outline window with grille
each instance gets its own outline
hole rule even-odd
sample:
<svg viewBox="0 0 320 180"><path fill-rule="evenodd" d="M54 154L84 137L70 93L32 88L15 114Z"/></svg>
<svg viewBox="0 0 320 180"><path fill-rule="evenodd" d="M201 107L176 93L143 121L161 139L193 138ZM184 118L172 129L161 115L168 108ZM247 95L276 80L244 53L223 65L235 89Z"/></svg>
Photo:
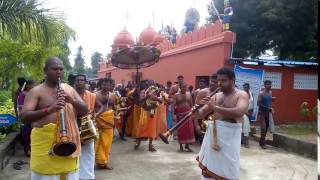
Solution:
<svg viewBox="0 0 320 180"><path fill-rule="evenodd" d="M294 76L294 89L309 90L318 90L318 75L314 74L307 74L299 73L295 73Z"/></svg>
<svg viewBox="0 0 320 180"><path fill-rule="evenodd" d="M266 80L270 80L272 83L272 89L281 89L282 79L282 73L280 72L269 72L265 71L264 76L264 81Z"/></svg>

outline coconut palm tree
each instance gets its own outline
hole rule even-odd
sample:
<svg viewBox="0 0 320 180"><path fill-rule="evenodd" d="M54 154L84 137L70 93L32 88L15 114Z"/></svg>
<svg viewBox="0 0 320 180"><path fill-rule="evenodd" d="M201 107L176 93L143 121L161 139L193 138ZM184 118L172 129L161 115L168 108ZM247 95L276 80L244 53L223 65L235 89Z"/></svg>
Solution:
<svg viewBox="0 0 320 180"><path fill-rule="evenodd" d="M18 75L29 75L36 79L42 78L42 67L46 58L50 56L59 56L63 61L68 61L69 49L67 44L69 40L75 38L75 33L71 28L67 26L63 18L63 13L50 9L44 8L42 2L35 0L0 0L0 83L5 80L10 79L12 91L15 89L14 84ZM65 66L69 62L64 62Z"/></svg>
<svg viewBox="0 0 320 180"><path fill-rule="evenodd" d="M0 38L4 39L8 38L18 40L23 43L38 43L40 42L47 46L54 43L59 42L67 37L74 36L75 33L69 27L65 25L63 18L63 13L50 9L44 8L42 2L35 0L0 0Z"/></svg>

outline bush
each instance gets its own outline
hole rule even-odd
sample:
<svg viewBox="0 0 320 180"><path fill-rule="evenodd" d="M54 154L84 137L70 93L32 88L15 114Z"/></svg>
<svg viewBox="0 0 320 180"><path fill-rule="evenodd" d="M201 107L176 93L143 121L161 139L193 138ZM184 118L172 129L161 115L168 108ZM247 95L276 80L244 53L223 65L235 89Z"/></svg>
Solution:
<svg viewBox="0 0 320 180"><path fill-rule="evenodd" d="M7 100L11 100L11 92L9 91L0 91L0 105L4 105L4 104Z"/></svg>
<svg viewBox="0 0 320 180"><path fill-rule="evenodd" d="M308 118L312 116L313 115L317 115L317 106L316 106L311 109L310 110L308 102L303 102L300 106L300 114L304 117Z"/></svg>
<svg viewBox="0 0 320 180"><path fill-rule="evenodd" d="M17 130L20 129L21 125L21 123L17 121L18 122L16 122L10 126L0 127L0 143L5 138L8 133L9 135L9 133ZM14 115L14 107L13 103L9 97L3 104L4 105L0 105L0 114L9 114Z"/></svg>
<svg viewBox="0 0 320 180"><path fill-rule="evenodd" d="M0 105L0 114L9 114L14 115L15 113L14 109L14 105L10 98L8 99L4 102L4 103Z"/></svg>

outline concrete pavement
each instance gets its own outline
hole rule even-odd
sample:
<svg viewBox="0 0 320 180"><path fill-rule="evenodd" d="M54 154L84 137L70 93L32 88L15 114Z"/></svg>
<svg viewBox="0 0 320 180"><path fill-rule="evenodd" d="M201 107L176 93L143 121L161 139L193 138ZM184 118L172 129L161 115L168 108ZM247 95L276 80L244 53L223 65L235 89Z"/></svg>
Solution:
<svg viewBox="0 0 320 180"><path fill-rule="evenodd" d="M143 142L139 150L133 151L134 140L129 138L127 142L117 141L113 143L111 158L111 164L115 169L111 171L105 170L96 170L96 179L99 180L183 180L200 180L200 170L195 159L200 148L198 145L192 146L195 153L181 153L177 152L179 145L175 142L170 142L169 146L159 141L154 142L158 151L154 153L147 151L147 142ZM317 162L313 160L270 147L266 150L261 149L256 142L252 141L250 149L241 148L241 173L240 180L313 180L317 179ZM11 167L13 162L22 159L28 162L28 158L23 157L22 151L20 148L17 154L10 160L10 164L0 176L0 179L7 180L19 180L30 179L30 172L28 165L24 166L23 170L15 170Z"/></svg>

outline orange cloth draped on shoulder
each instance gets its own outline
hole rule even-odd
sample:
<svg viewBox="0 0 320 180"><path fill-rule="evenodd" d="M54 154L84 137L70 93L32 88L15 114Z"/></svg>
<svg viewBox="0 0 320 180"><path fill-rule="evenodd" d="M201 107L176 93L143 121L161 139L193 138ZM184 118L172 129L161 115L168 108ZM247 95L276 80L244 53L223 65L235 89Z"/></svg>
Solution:
<svg viewBox="0 0 320 180"><path fill-rule="evenodd" d="M86 103L88 107L89 113L92 113L94 110L96 99L96 94L89 92L91 91L86 90L85 91L82 98L83 98L83 99Z"/></svg>
<svg viewBox="0 0 320 180"><path fill-rule="evenodd" d="M149 112L145 110L145 109L141 107L140 110L140 117L138 122L138 126L137 137L140 138L150 138L155 139L157 136L157 122L155 116L151 117Z"/></svg>
<svg viewBox="0 0 320 180"><path fill-rule="evenodd" d="M164 103L162 103L158 106L156 115L155 118L156 116L157 126L157 134L161 133L165 133L167 130L167 119L166 104Z"/></svg>

